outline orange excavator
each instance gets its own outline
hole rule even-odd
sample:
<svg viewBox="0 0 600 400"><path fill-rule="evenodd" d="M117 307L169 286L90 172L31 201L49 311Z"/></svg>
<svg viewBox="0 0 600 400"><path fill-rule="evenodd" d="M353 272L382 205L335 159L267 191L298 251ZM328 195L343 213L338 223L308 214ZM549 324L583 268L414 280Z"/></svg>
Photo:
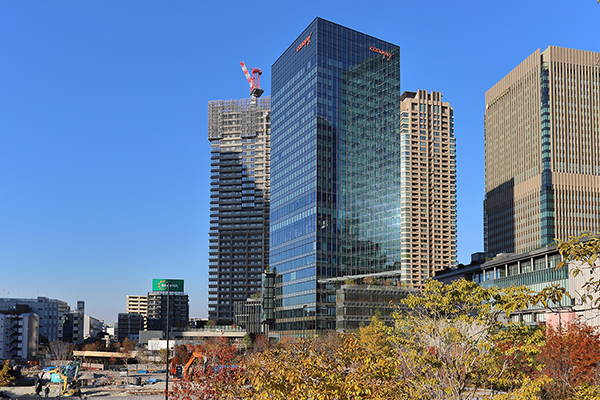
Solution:
<svg viewBox="0 0 600 400"><path fill-rule="evenodd" d="M178 366L171 361L170 367L170 371L171 375L177 377L173 380L178 380L182 378L182 376L184 380L190 380L190 371L192 365L196 359L202 359L206 360L205 356L193 350L191 346L187 345L192 352L191 356L183 368L180 366Z"/></svg>

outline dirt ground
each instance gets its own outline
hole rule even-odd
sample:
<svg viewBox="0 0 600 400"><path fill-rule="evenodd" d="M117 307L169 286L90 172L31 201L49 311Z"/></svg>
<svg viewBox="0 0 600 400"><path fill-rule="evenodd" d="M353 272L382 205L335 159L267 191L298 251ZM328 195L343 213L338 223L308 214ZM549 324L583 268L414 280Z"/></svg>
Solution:
<svg viewBox="0 0 600 400"><path fill-rule="evenodd" d="M95 371L93 372L83 372L79 378L87 381L87 385L81 387L81 398L96 397L107 399L114 397L120 400L128 400L128 398L139 400L157 400L165 398L164 392L166 383L164 382L165 374L140 374L130 373L128 377L123 377L114 372ZM6 386L0 388L4 395L14 399L21 399L40 398L44 397L44 390L42 389L41 397L36 395L34 386ZM48 398L56 398L60 397L59 383L45 382L44 387L49 387L49 393ZM153 378L161 380L159 382L153 383L146 383L147 380ZM142 385L131 384L140 379Z"/></svg>

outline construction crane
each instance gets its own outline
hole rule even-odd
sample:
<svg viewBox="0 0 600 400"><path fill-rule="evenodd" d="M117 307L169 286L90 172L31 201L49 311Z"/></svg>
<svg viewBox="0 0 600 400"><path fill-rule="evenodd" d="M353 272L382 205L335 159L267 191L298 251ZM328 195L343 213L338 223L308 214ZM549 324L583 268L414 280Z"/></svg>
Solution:
<svg viewBox="0 0 600 400"><path fill-rule="evenodd" d="M255 99L260 97L264 92L259 83L260 79L260 75L262 74L262 70L258 68L253 68L251 76L247 68L244 63L245 62L240 62L243 71L250 86L251 92L251 97Z"/></svg>

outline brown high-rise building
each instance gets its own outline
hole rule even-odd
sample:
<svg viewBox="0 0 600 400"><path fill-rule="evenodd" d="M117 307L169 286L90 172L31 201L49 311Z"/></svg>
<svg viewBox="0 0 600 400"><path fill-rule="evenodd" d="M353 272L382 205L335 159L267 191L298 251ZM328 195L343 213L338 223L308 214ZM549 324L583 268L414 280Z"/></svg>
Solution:
<svg viewBox="0 0 600 400"><path fill-rule="evenodd" d="M543 53L538 49L486 93L485 127L486 197L484 205L485 215L485 251L491 255L506 252L522 252L551 244L555 238L564 239L585 231L597 231L600 224L600 53L554 47L550 46Z"/></svg>
<svg viewBox="0 0 600 400"><path fill-rule="evenodd" d="M401 97L401 171L402 191L401 195L402 223L401 232L402 254L401 268L403 277L410 277L409 284L414 287L422 287L424 281L434 276L435 271L456 265L457 255L456 230L456 168L453 111L448 102L443 102L441 92L420 90L416 92L405 91Z"/></svg>

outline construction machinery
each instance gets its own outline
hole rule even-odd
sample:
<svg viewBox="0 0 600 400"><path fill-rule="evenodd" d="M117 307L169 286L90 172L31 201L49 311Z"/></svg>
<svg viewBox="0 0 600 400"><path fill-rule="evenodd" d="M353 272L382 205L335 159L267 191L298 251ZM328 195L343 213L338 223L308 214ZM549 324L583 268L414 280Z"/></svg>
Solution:
<svg viewBox="0 0 600 400"><path fill-rule="evenodd" d="M60 390L62 397L81 396L81 382L77 379L80 366L80 361L74 361L64 366L56 367L47 372L51 373L51 381L59 383Z"/></svg>
<svg viewBox="0 0 600 400"><path fill-rule="evenodd" d="M253 68L251 76L247 68L244 63L245 62L240 62L240 64L248 82L250 86L251 92L251 96L254 100L258 98L265 92L260 86L260 75L262 75L262 70L258 68Z"/></svg>
<svg viewBox="0 0 600 400"><path fill-rule="evenodd" d="M191 355L185 366L177 365L172 362L171 361L170 370L171 375L176 376L175 380L178 380L182 378L185 380L190 380L191 374L190 375L192 365L196 359L202 359L206 364L206 356L203 355L193 350L191 346L187 345L192 354Z"/></svg>

